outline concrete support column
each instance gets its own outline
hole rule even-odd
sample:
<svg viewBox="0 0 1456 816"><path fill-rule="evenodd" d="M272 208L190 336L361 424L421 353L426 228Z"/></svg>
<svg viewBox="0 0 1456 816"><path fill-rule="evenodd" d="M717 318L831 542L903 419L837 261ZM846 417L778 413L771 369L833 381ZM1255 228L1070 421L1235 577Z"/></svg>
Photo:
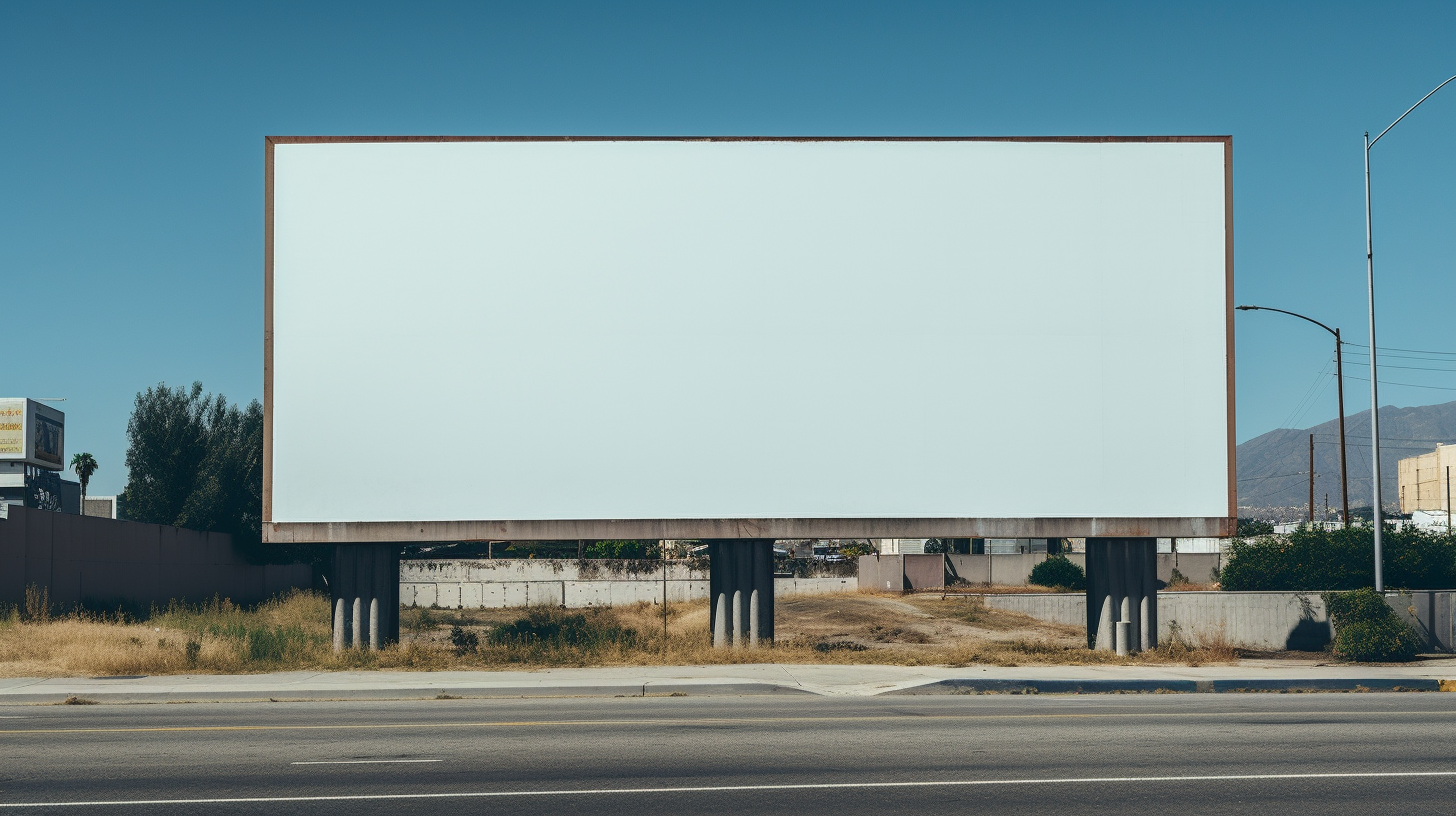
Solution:
<svg viewBox="0 0 1456 816"><path fill-rule="evenodd" d="M720 593L711 597L714 610L712 617L713 623L713 647L718 648L726 648L728 644L727 621L727 602L724 593Z"/></svg>
<svg viewBox="0 0 1456 816"><path fill-rule="evenodd" d="M711 616L715 647L723 648L729 645L729 629L731 625L732 645L752 647L773 641L773 576L771 539L722 539L708 541L710 561L710 597L713 607Z"/></svg>
<svg viewBox="0 0 1456 816"><path fill-rule="evenodd" d="M748 644L750 648L757 648L759 644L760 613L759 602L760 593L758 589L754 589L750 595L749 604Z"/></svg>
<svg viewBox="0 0 1456 816"><path fill-rule="evenodd" d="M345 612L345 600L340 597L333 599L333 648L335 652L342 652L345 647L346 639Z"/></svg>
<svg viewBox="0 0 1456 816"><path fill-rule="evenodd" d="M1113 651L1122 654L1157 648L1156 538L1088 538L1086 556L1087 578L1087 613L1088 645L1090 649Z"/></svg>
<svg viewBox="0 0 1456 816"><path fill-rule="evenodd" d="M334 647L337 652L347 648L377 650L398 640L399 574L399 550L393 544L335 544L332 575L330 583L332 597Z"/></svg>
<svg viewBox="0 0 1456 816"><path fill-rule="evenodd" d="M732 597L732 644L735 649L743 647L744 614L743 616L742 591L735 590Z"/></svg>

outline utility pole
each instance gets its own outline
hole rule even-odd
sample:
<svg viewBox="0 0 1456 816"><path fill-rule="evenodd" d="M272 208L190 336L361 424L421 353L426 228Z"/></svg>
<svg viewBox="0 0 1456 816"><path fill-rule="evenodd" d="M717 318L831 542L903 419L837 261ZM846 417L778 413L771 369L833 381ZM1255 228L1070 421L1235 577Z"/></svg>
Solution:
<svg viewBox="0 0 1456 816"><path fill-rule="evenodd" d="M1438 91L1456 78L1452 76L1433 89L1371 140L1368 131L1364 134L1365 221L1367 243L1367 284L1369 315L1369 346L1371 437L1371 458L1373 493L1374 590L1383 593L1383 519L1378 418L1378 381L1373 272L1373 247L1371 201L1370 152L1374 145L1396 125Z"/></svg>
<svg viewBox="0 0 1456 816"><path fill-rule="evenodd" d="M1309 477L1308 520L1311 524L1314 520L1314 511L1315 507L1314 500L1315 492L1314 488L1315 476L1314 441L1314 436L1311 432L1309 436Z"/></svg>
<svg viewBox="0 0 1456 816"><path fill-rule="evenodd" d="M1330 327L1307 316L1285 310L1267 307L1248 305L1242 305L1235 308L1242 311L1261 310L1277 312L1301 319L1323 328L1335 337L1335 356L1339 421L1339 436L1342 508L1342 523L1347 529L1350 525L1347 467L1345 417L1343 392L1342 341L1339 329Z"/></svg>
<svg viewBox="0 0 1456 816"><path fill-rule="evenodd" d="M1448 520L1448 536L1452 531L1451 483L1450 466L1446 466L1445 470L1447 486L1446 495L1446 508Z"/></svg>
<svg viewBox="0 0 1456 816"><path fill-rule="evenodd" d="M1342 513L1342 522L1345 529L1350 526L1349 512L1347 468L1345 430L1345 417L1343 391L1342 356L1342 344L1339 327L1334 329L1336 344L1336 366L1339 422Z"/></svg>

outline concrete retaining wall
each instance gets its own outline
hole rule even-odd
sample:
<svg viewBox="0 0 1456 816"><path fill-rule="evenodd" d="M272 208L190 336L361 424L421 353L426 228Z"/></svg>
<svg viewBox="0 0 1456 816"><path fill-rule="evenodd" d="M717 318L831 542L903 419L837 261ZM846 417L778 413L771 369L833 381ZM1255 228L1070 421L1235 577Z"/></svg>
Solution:
<svg viewBox="0 0 1456 816"><path fill-rule="evenodd" d="M0 521L0 603L23 605L28 584L48 588L51 602L62 608L84 603L96 606L167 604L170 600L203 601L219 595L239 603L255 603L292 588L308 589L312 584L312 569L307 565L251 565L239 557L233 549L231 536L166 526L36 510L14 505L8 507L8 518Z"/></svg>
<svg viewBox="0 0 1456 816"><path fill-rule="evenodd" d="M445 608L499 608L530 605L548 605L575 608L661 602L665 590L661 562L557 559L482 559L478 560L408 560L400 563L400 597L403 606L433 606ZM709 597L708 571L684 564L668 564L666 592L669 602L705 600ZM859 590L857 577L805 578L780 578L775 580L775 597Z"/></svg>
<svg viewBox="0 0 1456 816"><path fill-rule="evenodd" d="M1031 570L1048 557L1045 553L1009 553L1011 554L879 555L860 556L859 562L860 586L867 591L893 592L934 589L958 584L991 584L1005 586L1025 586ZM1165 583L1171 580L1175 568L1192 582L1202 583L1216 581L1223 557L1218 553L1158 553L1157 558L1157 578ZM1085 553L1068 553L1065 557L1085 569Z"/></svg>
<svg viewBox="0 0 1456 816"><path fill-rule="evenodd" d="M1169 638L1174 630L1193 642L1220 638L1239 647L1273 650L1320 650L1332 640L1333 632L1319 592L1159 592L1158 597L1159 639ZM1453 601L1456 591L1420 591L1409 593L1387 593L1387 602L1398 614L1410 621L1427 640L1427 648L1436 651L1453 651ZM1086 625L1086 602L1084 593L981 595L988 607L1021 613L1046 621L1082 627Z"/></svg>

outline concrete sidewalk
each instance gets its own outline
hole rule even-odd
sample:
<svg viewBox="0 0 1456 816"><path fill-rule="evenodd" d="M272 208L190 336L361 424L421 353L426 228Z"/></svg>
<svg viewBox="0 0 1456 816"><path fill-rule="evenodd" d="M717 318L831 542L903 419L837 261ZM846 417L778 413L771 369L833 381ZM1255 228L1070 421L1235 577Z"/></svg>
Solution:
<svg viewBox="0 0 1456 816"><path fill-rule="evenodd" d="M458 697L598 697L680 695L816 694L826 696L870 696L886 694L1207 692L1392 691L1456 691L1456 659L1444 659L1397 666L1355 666L1298 661L1248 660L1232 666L1145 666L905 667L874 665L814 665L760 664L670 667L626 667L489 672L296 672L250 675L185 675L101 678L0 678L0 705L56 703L73 696L104 703L138 703L349 699L427 699L447 695Z"/></svg>

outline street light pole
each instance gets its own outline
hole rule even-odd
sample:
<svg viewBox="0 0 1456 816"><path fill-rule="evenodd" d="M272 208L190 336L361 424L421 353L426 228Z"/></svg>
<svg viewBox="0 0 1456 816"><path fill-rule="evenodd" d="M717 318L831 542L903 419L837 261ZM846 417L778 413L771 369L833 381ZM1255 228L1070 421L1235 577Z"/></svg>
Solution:
<svg viewBox="0 0 1456 816"><path fill-rule="evenodd" d="M1369 361L1370 365L1372 462L1374 497L1373 508L1374 574L1374 589L1378 592L1383 592L1382 530L1383 522L1379 450L1377 360L1373 274L1373 246L1371 205L1370 150L1387 133L1408 115L1438 91L1456 78L1452 76L1437 86L1413 105L1372 140L1367 130L1364 135L1365 200L1367 245L1367 280L1369 319Z"/></svg>
<svg viewBox="0 0 1456 816"><path fill-rule="evenodd" d="M1277 312L1303 319L1331 333L1335 337L1337 391L1338 399L1339 433L1342 509L1342 519L1344 527L1349 528L1349 511L1345 419L1343 391L1342 354L1342 343L1340 331L1304 315L1276 308L1247 305L1242 305L1235 308L1239 310L1263 310Z"/></svg>

